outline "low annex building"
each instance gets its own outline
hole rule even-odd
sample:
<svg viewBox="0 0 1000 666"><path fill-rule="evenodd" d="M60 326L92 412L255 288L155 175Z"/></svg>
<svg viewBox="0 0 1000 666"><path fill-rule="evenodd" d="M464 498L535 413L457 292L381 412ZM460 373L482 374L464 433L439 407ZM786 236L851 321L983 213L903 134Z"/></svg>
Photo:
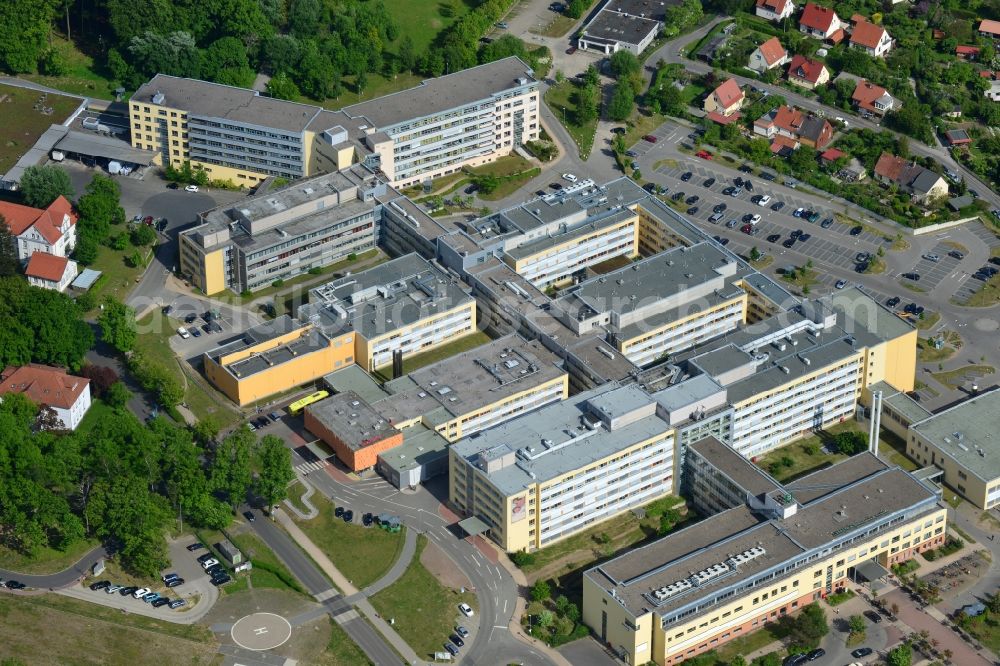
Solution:
<svg viewBox="0 0 1000 666"><path fill-rule="evenodd" d="M54 255L40 251L35 251L31 256L25 269L25 275L30 285L62 292L78 276L78 267L76 262L67 258Z"/></svg>
<svg viewBox="0 0 1000 666"><path fill-rule="evenodd" d="M663 28L664 23L665 3L646 0L608 0L592 20L583 27L576 42L580 49L600 52L608 56L620 50L626 50L638 56L650 45ZM668 4L676 4L674 0Z"/></svg>
<svg viewBox="0 0 1000 666"><path fill-rule="evenodd" d="M0 373L0 396L10 393L19 393L25 396L40 408L51 408L64 429L75 430L91 405L90 380L67 374L60 369L38 364L31 364L18 367L8 367Z"/></svg>
<svg viewBox="0 0 1000 666"><path fill-rule="evenodd" d="M940 501L939 490L866 452L783 486L722 443L710 438L689 446L685 462L685 483L693 487L694 503L714 516L585 571L583 579L583 619L601 642L627 663L671 666L751 632L843 588L850 578L884 575L888 567L944 542L946 531L946 506Z"/></svg>
<svg viewBox="0 0 1000 666"><path fill-rule="evenodd" d="M403 434L389 423L385 417L366 403L355 392L347 391L327 398L306 407L304 413L304 424L307 429L332 447L338 459L352 471L356 472L372 468L376 465L378 454L403 444Z"/></svg>

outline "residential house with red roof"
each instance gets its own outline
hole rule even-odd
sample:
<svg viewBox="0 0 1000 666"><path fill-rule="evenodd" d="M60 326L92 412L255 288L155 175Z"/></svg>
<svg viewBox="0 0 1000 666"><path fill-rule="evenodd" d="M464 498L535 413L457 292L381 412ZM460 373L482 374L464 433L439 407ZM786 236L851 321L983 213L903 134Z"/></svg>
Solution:
<svg viewBox="0 0 1000 666"><path fill-rule="evenodd" d="M909 194L914 202L924 204L932 200L948 196L949 188L943 177L935 172L893 154L884 151L875 165L874 172L876 179L881 183L894 185L902 192Z"/></svg>
<svg viewBox="0 0 1000 666"><path fill-rule="evenodd" d="M832 39L837 32L843 30L844 24L832 8L820 6L813 3L807 3L800 18L799 25L800 31L810 36L826 40Z"/></svg>
<svg viewBox="0 0 1000 666"><path fill-rule="evenodd" d="M890 111L899 110L901 106L900 102L891 95L887 90L864 79L860 79L852 95L852 102L860 111L881 116Z"/></svg>
<svg viewBox="0 0 1000 666"><path fill-rule="evenodd" d="M985 19L981 21L978 30L979 34L982 36L991 38L995 40L1000 40L1000 21Z"/></svg>
<svg viewBox="0 0 1000 666"><path fill-rule="evenodd" d="M70 203L64 196L60 196L45 209L41 209L0 201L0 216L4 217L14 238L19 259L23 262L27 261L34 252L39 251L62 257L68 256L75 246L77 217L73 211Z"/></svg>
<svg viewBox="0 0 1000 666"><path fill-rule="evenodd" d="M863 50L873 57L882 57L891 50L893 43L891 36L883 27L870 22L864 16L856 15L852 19L854 23L849 42L851 47Z"/></svg>
<svg viewBox="0 0 1000 666"><path fill-rule="evenodd" d="M38 364L30 364L20 367L8 367L0 373L0 396L10 393L21 393L38 406L52 408L64 429L75 430L91 405L90 380L67 374L60 369Z"/></svg>
<svg viewBox="0 0 1000 666"><path fill-rule="evenodd" d="M787 77L790 82L803 87L811 89L824 85L829 82L830 76L829 72L823 63L809 59L797 53L790 62Z"/></svg>
<svg viewBox="0 0 1000 666"><path fill-rule="evenodd" d="M955 49L956 55L958 58L966 61L974 61L978 60L980 53L980 48L975 46L959 45Z"/></svg>
<svg viewBox="0 0 1000 666"><path fill-rule="evenodd" d="M745 99L745 94L735 79L727 79L708 95L704 101L703 107L709 118L718 121L722 119L738 118L740 109Z"/></svg>
<svg viewBox="0 0 1000 666"><path fill-rule="evenodd" d="M772 140L772 151L780 152L785 148L797 149L802 144L822 151L833 139L833 126L824 119L811 114L805 114L793 107L781 106L771 112L764 114L754 122L753 132Z"/></svg>
<svg viewBox="0 0 1000 666"><path fill-rule="evenodd" d="M25 275L29 283L37 287L56 290L62 292L75 278L78 274L78 267L76 262L65 257L61 257L44 252L34 252L29 259L25 271Z"/></svg>
<svg viewBox="0 0 1000 666"><path fill-rule="evenodd" d="M789 17L794 13L796 8L792 0L756 0L755 7L755 14L760 17L769 20L777 22Z"/></svg>
<svg viewBox="0 0 1000 666"><path fill-rule="evenodd" d="M773 37L760 45L751 53L748 65L748 68L757 72L762 73L785 64L789 62L790 57L785 49L777 37Z"/></svg>

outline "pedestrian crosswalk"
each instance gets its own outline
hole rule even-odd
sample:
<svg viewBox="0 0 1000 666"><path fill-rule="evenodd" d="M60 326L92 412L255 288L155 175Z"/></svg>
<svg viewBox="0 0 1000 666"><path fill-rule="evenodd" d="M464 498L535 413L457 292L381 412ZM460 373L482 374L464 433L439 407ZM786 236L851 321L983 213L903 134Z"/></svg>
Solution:
<svg viewBox="0 0 1000 666"><path fill-rule="evenodd" d="M323 469L326 465L326 461L313 461L300 464L295 467L296 471L304 475L317 470Z"/></svg>

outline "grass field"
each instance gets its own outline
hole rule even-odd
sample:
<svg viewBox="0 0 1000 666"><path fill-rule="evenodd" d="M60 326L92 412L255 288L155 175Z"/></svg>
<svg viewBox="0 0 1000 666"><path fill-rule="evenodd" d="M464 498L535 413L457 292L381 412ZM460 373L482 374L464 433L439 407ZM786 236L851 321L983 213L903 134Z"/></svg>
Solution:
<svg viewBox="0 0 1000 666"><path fill-rule="evenodd" d="M488 335L480 331L475 332L437 348L408 358L404 356L403 367L403 373L408 374L422 367L478 347L491 341ZM391 378L391 366L371 373L377 381L385 382Z"/></svg>
<svg viewBox="0 0 1000 666"><path fill-rule="evenodd" d="M230 540L243 553L245 558L251 561L253 566L250 572L250 582L254 588L270 588L294 591L306 595L305 591L299 582L277 558L267 545L254 534L250 533L230 533Z"/></svg>
<svg viewBox="0 0 1000 666"><path fill-rule="evenodd" d="M932 328L941 320L941 316L938 312L927 311L922 319L918 318L914 323L918 330L927 330Z"/></svg>
<svg viewBox="0 0 1000 666"><path fill-rule="evenodd" d="M153 310L137 322L139 333L136 344L136 350L142 352L150 362L162 364L185 388L185 396L184 401L199 420L210 416L221 427L227 427L239 420L239 415L225 401L224 396L202 384L203 380L183 371L168 342L175 332L180 323L165 316L158 310Z"/></svg>
<svg viewBox="0 0 1000 666"><path fill-rule="evenodd" d="M320 513L316 518L309 520L296 520L297 524L330 559L334 564L357 588L362 589L382 577L398 558L404 542L404 532L393 534L378 528L365 528L357 524L347 524L335 517L333 505L317 493L313 495L313 501ZM354 516L359 521L361 516Z"/></svg>
<svg viewBox="0 0 1000 666"><path fill-rule="evenodd" d="M575 85L569 79L550 87L545 94L544 99L555 116L565 127L577 145L580 156L586 159L592 150L597 126L597 119L580 125L576 121Z"/></svg>
<svg viewBox="0 0 1000 666"><path fill-rule="evenodd" d="M905 442L896 435L883 429L879 437L879 456L900 467L907 471L914 471L920 466L907 456Z"/></svg>
<svg viewBox="0 0 1000 666"><path fill-rule="evenodd" d="M57 573L73 565L87 552L98 545L97 540L81 540L64 551L47 548L40 548L37 552L30 556L8 548L0 546L0 568L25 574L34 574L39 575Z"/></svg>
<svg viewBox="0 0 1000 666"><path fill-rule="evenodd" d="M819 434L811 436L771 451L757 458L755 462L758 466L772 474L779 482L786 482L810 472L827 467L849 457L840 453L823 453L822 445L831 441L836 434L849 431L862 431L855 421L847 421L831 427ZM792 466L785 465L780 462L785 457L792 459Z"/></svg>
<svg viewBox="0 0 1000 666"><path fill-rule="evenodd" d="M421 535L418 540L416 553L412 562L403 575L396 583L370 598L372 604L383 618L394 618L394 628L415 651L420 658L427 659L440 650L460 617L456 604L464 602L478 610L475 595L469 592L463 594L442 585L420 562L420 556L427 544L427 538Z"/></svg>
<svg viewBox="0 0 1000 666"><path fill-rule="evenodd" d="M942 361L951 358L962 346L962 340L958 333L951 331L945 331L941 333L944 339L944 346L938 349L931 343L932 338L918 339L918 361L925 363L929 363Z"/></svg>
<svg viewBox="0 0 1000 666"><path fill-rule="evenodd" d="M485 165L467 170L473 174L481 176L492 175L501 178L510 178L500 182L496 188L488 194L482 192L478 193L480 199L491 201L501 200L511 195L534 177L538 175L539 171L532 163L519 155L512 154Z"/></svg>
<svg viewBox="0 0 1000 666"><path fill-rule="evenodd" d="M91 268L102 272L102 276L91 290L98 303L104 300L105 296L112 296L119 300L124 301L128 293L132 290L144 270L140 267L134 267L127 264L125 260L125 255L134 249L130 248L124 252L117 251L104 245L99 245L97 257ZM114 229L113 234L121 233L118 229Z"/></svg>
<svg viewBox="0 0 1000 666"><path fill-rule="evenodd" d="M75 45L59 35L52 34L52 45L64 55L67 65L67 73L62 76L47 76L39 74L23 74L22 78L66 92L97 99L109 100L113 99L114 90L110 79L96 66L92 57L80 51Z"/></svg>
<svg viewBox="0 0 1000 666"><path fill-rule="evenodd" d="M0 84L0 116L3 120L0 124L0 173L6 173L17 161L51 125L63 122L80 104L81 100L69 97L50 95L41 103L44 107L50 107L54 110L49 116L34 108L43 94L33 90Z"/></svg>
<svg viewBox="0 0 1000 666"><path fill-rule="evenodd" d="M332 631L331 637L324 651L317 657L308 662L315 666L367 666L372 663L367 657L349 637L343 629L331 619L329 621Z"/></svg>
<svg viewBox="0 0 1000 666"><path fill-rule="evenodd" d="M1000 303L1000 275L997 275L984 282L981 287L964 302L964 305L971 307L990 307Z"/></svg>
<svg viewBox="0 0 1000 666"><path fill-rule="evenodd" d="M952 389L956 389L973 380L979 380L986 376L991 375L995 373L995 368L988 365L968 365L953 370L934 373L931 375L939 382Z"/></svg>
<svg viewBox="0 0 1000 666"><path fill-rule="evenodd" d="M215 637L207 628L196 625L180 625L138 615L124 614L118 610L52 594L32 597L0 595L0 654L17 657L19 664L147 664L153 654L161 663L212 664L217 661Z"/></svg>

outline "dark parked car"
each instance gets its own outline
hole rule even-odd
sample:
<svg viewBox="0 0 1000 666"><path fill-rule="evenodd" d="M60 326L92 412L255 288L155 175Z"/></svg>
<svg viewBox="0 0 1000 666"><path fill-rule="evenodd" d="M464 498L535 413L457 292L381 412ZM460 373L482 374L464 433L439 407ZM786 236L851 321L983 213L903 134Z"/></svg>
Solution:
<svg viewBox="0 0 1000 666"><path fill-rule="evenodd" d="M819 213L815 212L813 212L807 216L807 220L811 223L815 223L819 221L820 217Z"/></svg>
<svg viewBox="0 0 1000 666"><path fill-rule="evenodd" d="M365 527L371 526L373 522L373 517L372 513L365 513L362 517L362 522Z"/></svg>
<svg viewBox="0 0 1000 666"><path fill-rule="evenodd" d="M833 219L828 217L823 220L819 225L823 228L830 228L832 225L834 221Z"/></svg>
<svg viewBox="0 0 1000 666"><path fill-rule="evenodd" d="M811 235L807 233L803 233L796 239L800 242L804 242L808 241L811 237Z"/></svg>
<svg viewBox="0 0 1000 666"><path fill-rule="evenodd" d="M175 578L166 582L165 585L169 588L176 587L181 585L185 583L185 580L182 578Z"/></svg>
<svg viewBox="0 0 1000 666"><path fill-rule="evenodd" d="M463 647L465 643L461 637L456 634L453 634L449 636L452 643L459 647Z"/></svg>
<svg viewBox="0 0 1000 666"><path fill-rule="evenodd" d="M698 211L699 210L697 206L691 206L686 210L686 214L692 216L697 215Z"/></svg>
<svg viewBox="0 0 1000 666"><path fill-rule="evenodd" d="M808 661L814 661L822 657L826 654L825 650L821 648L816 648L818 649L813 650L806 655Z"/></svg>
<svg viewBox="0 0 1000 666"><path fill-rule="evenodd" d="M192 328L188 329L190 333L193 337L197 338L201 336L201 331L196 327L190 327Z"/></svg>
<svg viewBox="0 0 1000 666"><path fill-rule="evenodd" d="M180 188L177 182L172 182L167 185L168 190L169 189L176 190Z"/></svg>
<svg viewBox="0 0 1000 666"><path fill-rule="evenodd" d="M862 614L871 621L877 624L882 622L882 617L876 612L872 610L867 610Z"/></svg>
<svg viewBox="0 0 1000 666"><path fill-rule="evenodd" d="M901 277L914 281L920 281L920 276L918 273L910 272L907 273L903 273Z"/></svg>
<svg viewBox="0 0 1000 666"><path fill-rule="evenodd" d="M278 412L273 412L268 415L272 422L276 422L280 420L281 416Z"/></svg>
<svg viewBox="0 0 1000 666"><path fill-rule="evenodd" d="M795 238L790 238L785 240L782 244L786 249L789 249L793 247L795 242Z"/></svg>
<svg viewBox="0 0 1000 666"><path fill-rule="evenodd" d="M767 237L766 240L771 243L775 243L779 241L782 235L778 234L772 234Z"/></svg>
<svg viewBox="0 0 1000 666"><path fill-rule="evenodd" d="M724 189L722 193L727 196L730 196L738 189L732 186L730 186L725 188Z"/></svg>
<svg viewBox="0 0 1000 666"><path fill-rule="evenodd" d="M744 183L743 187L747 190L752 192L754 189L752 182L748 179L743 182Z"/></svg>
<svg viewBox="0 0 1000 666"><path fill-rule="evenodd" d="M338 518L343 516L345 510L343 506L339 506L335 508L334 513L335 517L339 517Z"/></svg>
<svg viewBox="0 0 1000 666"><path fill-rule="evenodd" d="M724 246L728 245L730 241L729 240L728 238L724 238L719 236L716 236L712 238L721 245Z"/></svg>
<svg viewBox="0 0 1000 666"><path fill-rule="evenodd" d="M794 239L798 239L802 236L804 232L800 229L797 229L790 233L790 238Z"/></svg>
<svg viewBox="0 0 1000 666"><path fill-rule="evenodd" d="M961 251L955 250L953 250L948 253L948 256L959 260L963 259L965 255Z"/></svg>
<svg viewBox="0 0 1000 666"><path fill-rule="evenodd" d="M157 599L151 603L151 607L157 608L161 607L170 603L170 599L164 597L160 597L162 598Z"/></svg>
<svg viewBox="0 0 1000 666"><path fill-rule="evenodd" d="M128 586L122 588L118 591L120 595L125 597L133 595L139 588L136 586Z"/></svg>
<svg viewBox="0 0 1000 666"><path fill-rule="evenodd" d="M111 586L111 582L106 580L101 580L103 581L96 582L90 585L90 589L95 591L102 590L106 588Z"/></svg>
<svg viewBox="0 0 1000 666"><path fill-rule="evenodd" d="M352 523L354 515L353 511L348 509L344 513L342 517L345 523Z"/></svg>
<svg viewBox="0 0 1000 666"><path fill-rule="evenodd" d="M704 181L703 186L707 188L710 187L716 183L716 179L714 177L710 177Z"/></svg>
<svg viewBox="0 0 1000 666"><path fill-rule="evenodd" d="M207 553L198 557L197 560L199 563L203 564L207 561L211 559L214 559L214 555L211 553Z"/></svg>
<svg viewBox="0 0 1000 666"><path fill-rule="evenodd" d="M782 666L798 666L803 663L807 661L806 655L802 654L798 654L796 655L790 655L783 660Z"/></svg>
<svg viewBox="0 0 1000 666"><path fill-rule="evenodd" d="M886 305L888 307L897 307L901 300L900 297L896 296L887 300Z"/></svg>
<svg viewBox="0 0 1000 666"><path fill-rule="evenodd" d="M690 181L693 175L693 173L689 171L690 172L686 172L681 176L680 180L684 182L686 182Z"/></svg>
<svg viewBox="0 0 1000 666"><path fill-rule="evenodd" d="M196 314L192 313L192 314L187 315L184 320L185 322L189 324L195 322L197 318L198 318Z"/></svg>
<svg viewBox="0 0 1000 666"><path fill-rule="evenodd" d="M689 197L685 200L685 204L691 205L699 201L700 197L697 195L693 195Z"/></svg>
<svg viewBox="0 0 1000 666"><path fill-rule="evenodd" d="M851 655L856 658L860 658L873 654L873 649L866 647L861 647L851 652Z"/></svg>
<svg viewBox="0 0 1000 666"><path fill-rule="evenodd" d="M743 178L741 177L735 177L734 180L734 184L738 187L743 187L745 182Z"/></svg>
<svg viewBox="0 0 1000 666"><path fill-rule="evenodd" d="M746 164L744 164L738 169L740 172L747 173L752 173L753 171L752 167Z"/></svg>
<svg viewBox="0 0 1000 666"><path fill-rule="evenodd" d="M652 135L646 135L642 138L646 141L650 143L657 143L658 140L656 136Z"/></svg>
<svg viewBox="0 0 1000 666"><path fill-rule="evenodd" d="M459 650L452 642L447 642L442 645L448 652L454 656L456 656L459 654Z"/></svg>
<svg viewBox="0 0 1000 666"><path fill-rule="evenodd" d="M231 581L231 577L227 574L223 574L222 576L212 578L211 583L214 586L220 586L225 584Z"/></svg>
<svg viewBox="0 0 1000 666"><path fill-rule="evenodd" d="M721 213L727 209L727 204L725 203L720 203L713 207L713 212L717 213Z"/></svg>
<svg viewBox="0 0 1000 666"><path fill-rule="evenodd" d="M859 226L852 227L849 233L852 236L857 236L861 234L863 230L863 226L857 225Z"/></svg>
<svg viewBox="0 0 1000 666"><path fill-rule="evenodd" d="M8 589L15 590L20 590L25 589L26 585L16 580L8 580L5 584Z"/></svg>
<svg viewBox="0 0 1000 666"><path fill-rule="evenodd" d="M771 210L776 212L782 210L785 206L784 202L778 201L771 205Z"/></svg>
<svg viewBox="0 0 1000 666"><path fill-rule="evenodd" d="M761 172L760 177L768 181L774 181L777 177L773 174L768 172Z"/></svg>

